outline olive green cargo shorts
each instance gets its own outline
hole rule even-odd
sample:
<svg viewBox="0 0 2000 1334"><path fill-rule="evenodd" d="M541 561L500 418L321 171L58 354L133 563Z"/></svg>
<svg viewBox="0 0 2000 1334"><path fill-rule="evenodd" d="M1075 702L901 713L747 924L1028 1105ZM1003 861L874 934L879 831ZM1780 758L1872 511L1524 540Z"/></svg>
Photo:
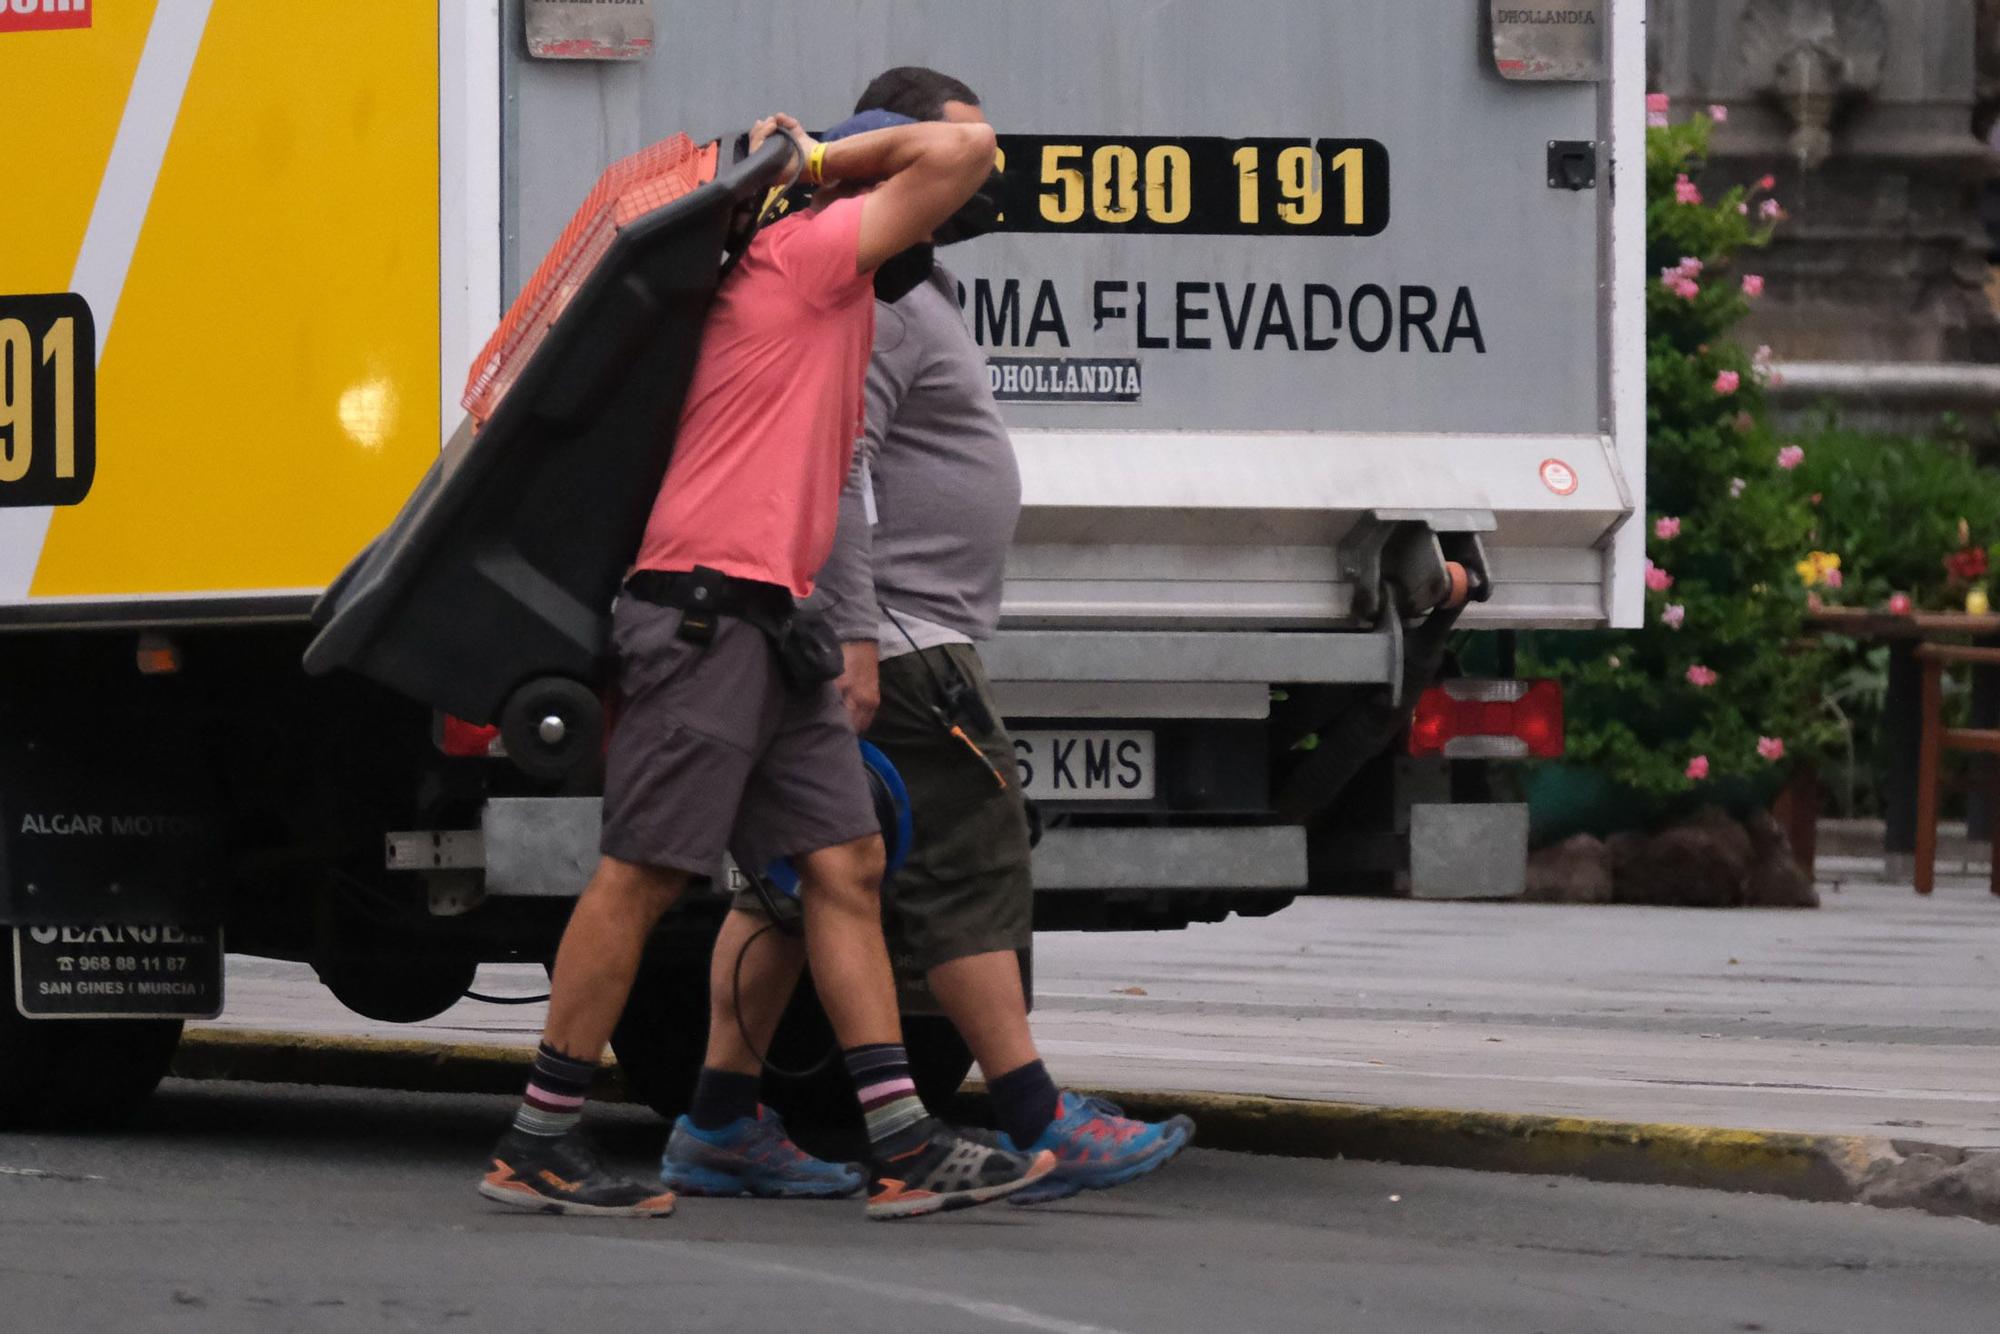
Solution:
<svg viewBox="0 0 2000 1334"><path fill-rule="evenodd" d="M881 664L881 705L866 738L888 755L909 788L914 819L914 842L906 863L884 884L885 925L899 966L925 972L942 964L984 953L1026 949L1032 941L1033 888L1028 824L1011 742L999 720L999 709L977 653L970 645L952 644L894 657ZM964 721L964 740L945 731L930 711L938 693L932 677L948 684L961 677L978 695L996 724L988 731ZM765 909L753 891L738 893L734 906L762 917ZM796 911L796 902L785 898L778 905L787 915Z"/></svg>

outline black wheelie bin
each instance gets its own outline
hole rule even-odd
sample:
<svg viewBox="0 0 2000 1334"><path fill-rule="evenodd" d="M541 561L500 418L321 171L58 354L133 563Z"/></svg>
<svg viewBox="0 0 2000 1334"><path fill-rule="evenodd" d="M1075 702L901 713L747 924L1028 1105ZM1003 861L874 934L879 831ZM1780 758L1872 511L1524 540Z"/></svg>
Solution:
<svg viewBox="0 0 2000 1334"><path fill-rule="evenodd" d="M499 726L509 756L528 774L555 779L598 752L603 730L598 684L612 601L638 546L667 464L710 304L729 256L747 245L766 194L797 174L797 150L777 135L752 155L717 171L718 148L676 136L610 168L515 304L476 367L465 399L471 414L389 527L345 569L315 607L316 635L303 660L312 675L348 670L468 722Z"/></svg>

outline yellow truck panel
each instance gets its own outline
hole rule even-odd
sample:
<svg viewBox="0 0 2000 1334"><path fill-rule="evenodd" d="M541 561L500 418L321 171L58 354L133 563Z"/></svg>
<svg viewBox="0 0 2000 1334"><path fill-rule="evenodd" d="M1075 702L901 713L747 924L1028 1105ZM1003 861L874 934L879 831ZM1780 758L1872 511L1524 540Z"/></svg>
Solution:
<svg viewBox="0 0 2000 1334"><path fill-rule="evenodd" d="M175 0L99 6L88 28L0 33L0 111L36 145L34 165L0 195L0 296L84 290L99 332L96 480L82 503L37 516L9 506L0 482L0 565L32 568L25 589L0 586L0 602L181 598L320 588L381 527L438 449L439 90L437 9L408 0ZM103 242L83 261L92 229L116 232L99 213L136 202L144 215L126 254ZM142 152L121 152L167 117L172 129L151 173Z"/></svg>

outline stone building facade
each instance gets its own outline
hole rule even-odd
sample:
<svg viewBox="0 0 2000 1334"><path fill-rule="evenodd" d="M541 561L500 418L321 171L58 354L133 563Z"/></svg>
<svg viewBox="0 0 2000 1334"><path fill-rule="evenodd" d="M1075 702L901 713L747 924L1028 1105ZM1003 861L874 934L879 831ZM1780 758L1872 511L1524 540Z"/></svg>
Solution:
<svg viewBox="0 0 2000 1334"><path fill-rule="evenodd" d="M2000 105L2000 0L1649 0L1649 71L1654 89L1671 95L1677 116L1712 103L1728 108L1728 122L1717 129L1710 172L1718 186L1774 175L1790 220L1760 264L1771 282L1746 336L1772 345L1785 361L2000 363L2000 334L1981 201L1996 160L1985 139Z"/></svg>

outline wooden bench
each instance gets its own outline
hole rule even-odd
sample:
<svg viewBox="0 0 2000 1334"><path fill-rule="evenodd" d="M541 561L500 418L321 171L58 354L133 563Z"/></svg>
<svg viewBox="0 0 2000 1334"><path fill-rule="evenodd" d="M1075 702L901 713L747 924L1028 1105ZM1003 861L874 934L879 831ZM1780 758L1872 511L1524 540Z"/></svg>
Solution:
<svg viewBox="0 0 2000 1334"><path fill-rule="evenodd" d="M1943 674L1949 665L1964 664L1976 667L2000 667L2000 648L1928 643L1918 644L1915 654L1921 673L1921 723L1916 822L1915 883L1917 893L1927 895L1934 889L1942 760L1945 751L1953 750L2000 756L2000 728L1946 728L1942 718ZM1987 782L1987 796L1992 805L1996 838L2000 838L2000 780ZM1991 855L1991 891L2000 896L2000 855Z"/></svg>

